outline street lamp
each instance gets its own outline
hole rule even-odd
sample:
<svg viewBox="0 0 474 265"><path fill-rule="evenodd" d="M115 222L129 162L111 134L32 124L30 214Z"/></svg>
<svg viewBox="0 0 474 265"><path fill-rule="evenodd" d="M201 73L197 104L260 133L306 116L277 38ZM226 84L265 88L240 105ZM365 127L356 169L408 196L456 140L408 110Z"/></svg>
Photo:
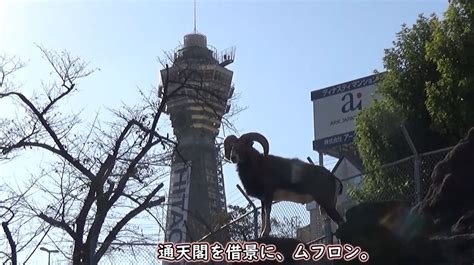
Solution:
<svg viewBox="0 0 474 265"><path fill-rule="evenodd" d="M43 247L40 247L40 250L44 251L48 253L48 265L50 265L50 257L51 253L57 253L60 251L56 250L49 250Z"/></svg>

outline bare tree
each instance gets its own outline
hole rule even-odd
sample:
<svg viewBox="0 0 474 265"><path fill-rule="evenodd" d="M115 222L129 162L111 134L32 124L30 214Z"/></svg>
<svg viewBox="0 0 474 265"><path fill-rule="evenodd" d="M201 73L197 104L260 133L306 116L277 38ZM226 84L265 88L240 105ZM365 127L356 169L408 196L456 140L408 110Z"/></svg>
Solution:
<svg viewBox="0 0 474 265"><path fill-rule="evenodd" d="M92 74L95 70L88 70L87 63L67 52L57 53L39 47L58 81L43 86L43 93L29 97L14 87L9 78L24 65L14 58L0 57L0 100L10 99L15 101L22 111L21 115L0 119L0 160L9 160L31 149L39 149L55 158L47 165L41 168L28 184L28 192L19 197L17 208L22 210L23 219L36 227L29 236L40 238L36 241L28 240L37 247L45 238L57 246L64 257L76 264L96 264L110 250L112 242L139 242L145 240L147 236L131 225L131 220L144 213L158 220L156 208L164 203L162 178L167 175L171 157L179 154L178 143L167 135L162 135L159 126L168 101L185 96L207 106L210 99L225 96L206 89L202 83L189 81L200 77L198 71L186 64L178 77L169 78L169 71L166 65L167 77L163 80L162 89L155 89L147 96L143 93L143 103L135 107L125 106L112 112L118 117L114 122L102 123L97 117L86 130L80 119L80 113L65 114L68 108L60 103L77 91L78 81ZM184 92L193 90L192 96ZM167 90L173 83L173 91Z"/></svg>

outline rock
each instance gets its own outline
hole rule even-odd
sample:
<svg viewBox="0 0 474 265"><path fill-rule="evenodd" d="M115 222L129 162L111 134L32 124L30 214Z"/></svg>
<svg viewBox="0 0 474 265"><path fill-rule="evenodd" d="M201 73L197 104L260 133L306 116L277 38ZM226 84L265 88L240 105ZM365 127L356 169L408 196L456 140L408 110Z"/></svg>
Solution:
<svg viewBox="0 0 474 265"><path fill-rule="evenodd" d="M457 264L470 264L474 263L474 234L464 234L462 235L433 237L427 240L427 244L425 246L433 250L430 255L439 257L438 262L440 261L451 262Z"/></svg>
<svg viewBox="0 0 474 265"><path fill-rule="evenodd" d="M431 177L432 181L427 194L421 202L410 210L408 205L398 202L387 202L363 203L352 208L346 213L347 222L341 225L336 232L336 236L341 239L342 244L348 243L354 246L359 246L364 251L369 252L370 258L366 264L404 265L413 264L435 265L442 264L473 264L474 260L474 128L472 128L466 137L459 142L434 169ZM363 264L357 261L350 263L339 261L334 264Z"/></svg>
<svg viewBox="0 0 474 265"><path fill-rule="evenodd" d="M470 233L474 234L474 210L472 210L462 215L464 216L462 216L452 227L451 229L451 233L456 235L457 234L465 234Z"/></svg>
<svg viewBox="0 0 474 265"><path fill-rule="evenodd" d="M347 222L341 225L336 232L336 236L341 240L342 244L349 244L359 247L370 255L369 261L363 264L400 264L400 261L404 260L408 254L405 248L406 243L416 236L421 226L421 218L411 213L408 205L404 203L391 201L393 202L380 202L362 203L348 210L346 214ZM335 264L362 264L358 260L348 263L343 263L346 261L340 261Z"/></svg>
<svg viewBox="0 0 474 265"><path fill-rule="evenodd" d="M440 232L453 225L458 222L466 212L474 209L474 198L473 194L474 190L474 128L471 128L467 136L458 143L447 155L444 160L436 165L431 177L432 181L426 196L415 208L418 213L432 220L435 225L434 231Z"/></svg>

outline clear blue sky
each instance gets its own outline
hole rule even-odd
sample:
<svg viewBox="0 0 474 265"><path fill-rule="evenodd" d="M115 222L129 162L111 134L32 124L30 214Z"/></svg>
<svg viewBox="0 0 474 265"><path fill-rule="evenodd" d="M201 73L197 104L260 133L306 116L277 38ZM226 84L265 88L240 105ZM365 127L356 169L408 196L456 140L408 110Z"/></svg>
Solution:
<svg viewBox="0 0 474 265"><path fill-rule="evenodd" d="M312 149L313 131L313 118L310 91L371 74L374 69L382 70L384 49L390 47L402 23L412 24L420 13L441 15L448 5L448 0L416 1L411 0L397 1L248 1L235 0L231 1L197 1L197 30L208 36L208 43L220 50L236 45L236 61L228 67L234 71L235 91L241 94L240 104L249 108L236 119L236 126L241 132L258 131L266 135L270 142L270 153L290 157L297 157L304 160L309 155L316 159L317 155ZM0 51L19 56L28 62L28 66L17 79L23 83L23 90L39 89L41 78L47 78L50 70L46 68L35 43L50 49L60 50L65 49L89 61L91 66L102 69L80 83L81 92L69 101L71 108L86 108L86 118L92 119L94 111L116 106L122 101L131 104L138 103L137 87L148 89L159 82L158 72L161 66L156 58L178 46L183 36L193 30L193 1L19 1L7 2L0 0ZM227 165L225 169L227 194L232 198L227 202L242 203L242 196L236 196L235 184L239 183L233 165ZM15 174L12 166L0 164L0 173L7 175ZM0 115L10 110L0 104ZM330 167L335 160L328 160Z"/></svg>
<svg viewBox="0 0 474 265"><path fill-rule="evenodd" d="M420 13L428 14L435 13L440 14L447 8L447 0L417 1L247 1L236 0L232 1L197 1L197 29L208 36L208 43L221 50L234 45L237 49L235 63L228 67L234 71L235 90L241 94L240 104L249 108L236 119L236 126L241 132L258 131L266 135L271 143L271 153L304 159L309 155L317 157L312 150L313 130L312 104L310 100L310 91L371 74L374 69L383 70L382 58L385 48L389 48L402 23L412 24ZM156 58L173 49L182 41L182 36L193 31L193 5L191 0L170 1L0 1L0 51L16 54L28 62L28 66L19 79L24 85L22 89L29 90L40 87L40 79L47 79L49 71L41 58L35 43L50 49L67 50L89 61L92 66L102 69L80 83L81 92L72 99L72 106L88 109L91 116L96 109L105 112L105 107L118 106L121 101L132 104L138 101L137 87L147 89L159 82L158 72L161 66ZM235 191L235 181L234 165L225 167L227 188ZM328 165L334 164L335 160L328 160Z"/></svg>

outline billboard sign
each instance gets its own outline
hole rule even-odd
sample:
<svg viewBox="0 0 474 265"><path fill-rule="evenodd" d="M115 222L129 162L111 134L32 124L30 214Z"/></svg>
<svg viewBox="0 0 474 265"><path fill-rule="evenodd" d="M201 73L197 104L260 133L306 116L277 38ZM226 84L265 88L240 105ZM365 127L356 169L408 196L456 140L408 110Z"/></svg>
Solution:
<svg viewBox="0 0 474 265"><path fill-rule="evenodd" d="M372 75L329 87L311 92L311 99L313 102L314 124L314 131L315 139L313 142L313 150L320 150L343 144L351 143L353 141L355 128L355 119L358 113L364 108L369 107L375 98L375 87L380 78L383 73Z"/></svg>
<svg viewBox="0 0 474 265"><path fill-rule="evenodd" d="M170 181L168 201L167 218L165 236L165 241L169 242L178 243L186 242L187 231L186 227L188 208L189 192L191 169L188 161L188 165L182 163L172 164L171 171Z"/></svg>

